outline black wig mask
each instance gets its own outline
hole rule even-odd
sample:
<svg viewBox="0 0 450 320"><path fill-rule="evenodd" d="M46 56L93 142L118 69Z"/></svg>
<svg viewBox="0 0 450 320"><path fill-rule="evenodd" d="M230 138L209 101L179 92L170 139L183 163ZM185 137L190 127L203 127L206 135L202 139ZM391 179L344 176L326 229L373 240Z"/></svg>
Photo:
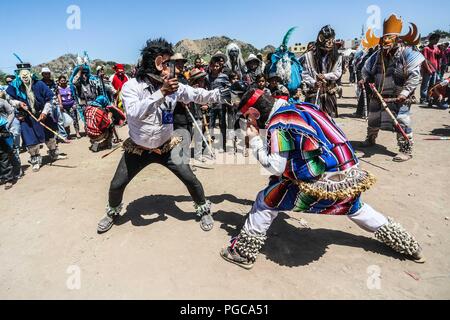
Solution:
<svg viewBox="0 0 450 320"><path fill-rule="evenodd" d="M140 62L137 69L136 78L139 80L143 80L147 78L149 74L160 75L161 71L157 70L156 64L156 60L158 56L168 55L172 56L174 53L172 44L162 38L153 40L149 40L146 42L146 46L142 49Z"/></svg>

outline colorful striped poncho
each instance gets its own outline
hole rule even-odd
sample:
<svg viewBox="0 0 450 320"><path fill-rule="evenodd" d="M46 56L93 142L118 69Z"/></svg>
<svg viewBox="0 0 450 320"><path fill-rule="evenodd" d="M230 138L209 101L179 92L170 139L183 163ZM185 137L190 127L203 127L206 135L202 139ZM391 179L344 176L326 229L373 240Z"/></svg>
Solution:
<svg viewBox="0 0 450 320"><path fill-rule="evenodd" d="M303 103L304 104L291 105L282 107L275 112L271 118L268 127L268 139L269 153L274 153L289 152L290 154L285 174L286 177L294 180L311 181L326 172L344 171L358 164L358 160L346 136L330 117L311 104Z"/></svg>
<svg viewBox="0 0 450 320"><path fill-rule="evenodd" d="M268 125L268 149L269 154L289 152L288 162L283 177L272 177L269 186L265 191L265 201L268 206L275 209L325 214L343 215L353 213L361 208L360 195L373 184L373 177L368 173L358 169L358 160L351 145L343 132L330 117L312 104L303 103L280 107L272 116ZM322 180L327 174L338 175L340 179L337 183Z"/></svg>

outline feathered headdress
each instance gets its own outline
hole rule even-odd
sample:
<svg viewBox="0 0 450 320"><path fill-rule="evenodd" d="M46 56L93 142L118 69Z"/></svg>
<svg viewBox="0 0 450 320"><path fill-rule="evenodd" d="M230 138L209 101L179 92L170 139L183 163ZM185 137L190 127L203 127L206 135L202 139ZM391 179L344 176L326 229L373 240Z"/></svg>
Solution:
<svg viewBox="0 0 450 320"><path fill-rule="evenodd" d="M283 38L281 46L275 52L272 57L272 66L270 70L271 74L277 75L288 88L291 93L295 93L300 86L302 81L301 72L302 74L302 69L301 65L298 60L293 53L289 51L289 41L293 33L298 27L290 28Z"/></svg>
<svg viewBox="0 0 450 320"><path fill-rule="evenodd" d="M283 51L287 51L288 47L289 41L292 35L297 28L298 27L292 27L292 28L288 30L284 37L281 45L280 48Z"/></svg>

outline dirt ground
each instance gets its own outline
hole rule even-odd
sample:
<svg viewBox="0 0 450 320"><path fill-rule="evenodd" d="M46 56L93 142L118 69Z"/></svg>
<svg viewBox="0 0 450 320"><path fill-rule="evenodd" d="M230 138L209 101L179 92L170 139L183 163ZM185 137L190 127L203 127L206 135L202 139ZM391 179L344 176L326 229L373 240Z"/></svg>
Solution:
<svg viewBox="0 0 450 320"><path fill-rule="evenodd" d="M258 192L266 186L267 180L253 159L251 164L207 165L198 168L197 175L203 183L209 199L214 203L216 226L211 233L203 233L195 220L193 206L184 185L165 168L155 165L146 168L129 186L125 195L123 216L117 225L106 235L96 235L97 222L104 214L109 184L121 156L120 151L101 161L101 154L91 154L86 138L60 148L71 157L52 166L46 166L37 174L28 169L26 176L11 191L0 190L0 299L413 299L450 299L450 212L449 205L450 141L424 141L431 136L450 136L450 114L446 111L424 108L415 104L413 111L416 144L412 161L400 164L391 161L397 149L395 134L382 131L376 148L358 153L362 160L362 166L378 176L378 184L363 197L373 207L401 222L421 243L428 261L423 265L415 264L392 252L344 217L331 217L286 213L280 214L270 231L268 241L253 270L246 271L224 261L219 257L219 251L239 229ZM367 122L351 117L355 110L354 88L346 84L340 110L342 117L337 121L357 147L365 137ZM22 162L26 165L27 155L22 154ZM239 155L237 163L242 163L243 157ZM121 136L128 134L123 127Z"/></svg>

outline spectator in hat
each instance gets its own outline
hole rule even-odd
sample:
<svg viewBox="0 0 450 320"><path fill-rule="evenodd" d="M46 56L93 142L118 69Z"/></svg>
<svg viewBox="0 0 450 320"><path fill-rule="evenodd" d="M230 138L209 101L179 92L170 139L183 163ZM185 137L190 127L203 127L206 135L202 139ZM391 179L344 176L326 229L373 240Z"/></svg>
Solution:
<svg viewBox="0 0 450 320"><path fill-rule="evenodd" d="M193 132L193 121L190 115L188 109L189 105L187 105L179 101L176 104L173 114L173 127L177 134L183 138L182 144L183 150L184 163L189 163L190 153L190 145L192 140ZM187 59L184 58L182 54L176 53L169 59L175 63L175 69L177 78L180 83L187 85L188 81L184 75L185 64L187 63Z"/></svg>
<svg viewBox="0 0 450 320"><path fill-rule="evenodd" d="M205 116L209 108L208 105L202 105L194 103L190 103L189 107L199 127L202 128L202 133L205 134L205 128L207 125L207 121L202 121L207 118ZM207 89L206 81L207 73L199 69L195 68L190 71L189 81L189 85L195 88ZM206 161L203 155L203 145L204 143L200 133L194 130L193 136L194 142L194 159L202 163Z"/></svg>
<svg viewBox="0 0 450 320"><path fill-rule="evenodd" d="M251 85L255 83L256 81L256 77L261 74L263 73L262 65L262 61L255 55L251 53L246 61L247 71L244 76L243 79L247 84Z"/></svg>

